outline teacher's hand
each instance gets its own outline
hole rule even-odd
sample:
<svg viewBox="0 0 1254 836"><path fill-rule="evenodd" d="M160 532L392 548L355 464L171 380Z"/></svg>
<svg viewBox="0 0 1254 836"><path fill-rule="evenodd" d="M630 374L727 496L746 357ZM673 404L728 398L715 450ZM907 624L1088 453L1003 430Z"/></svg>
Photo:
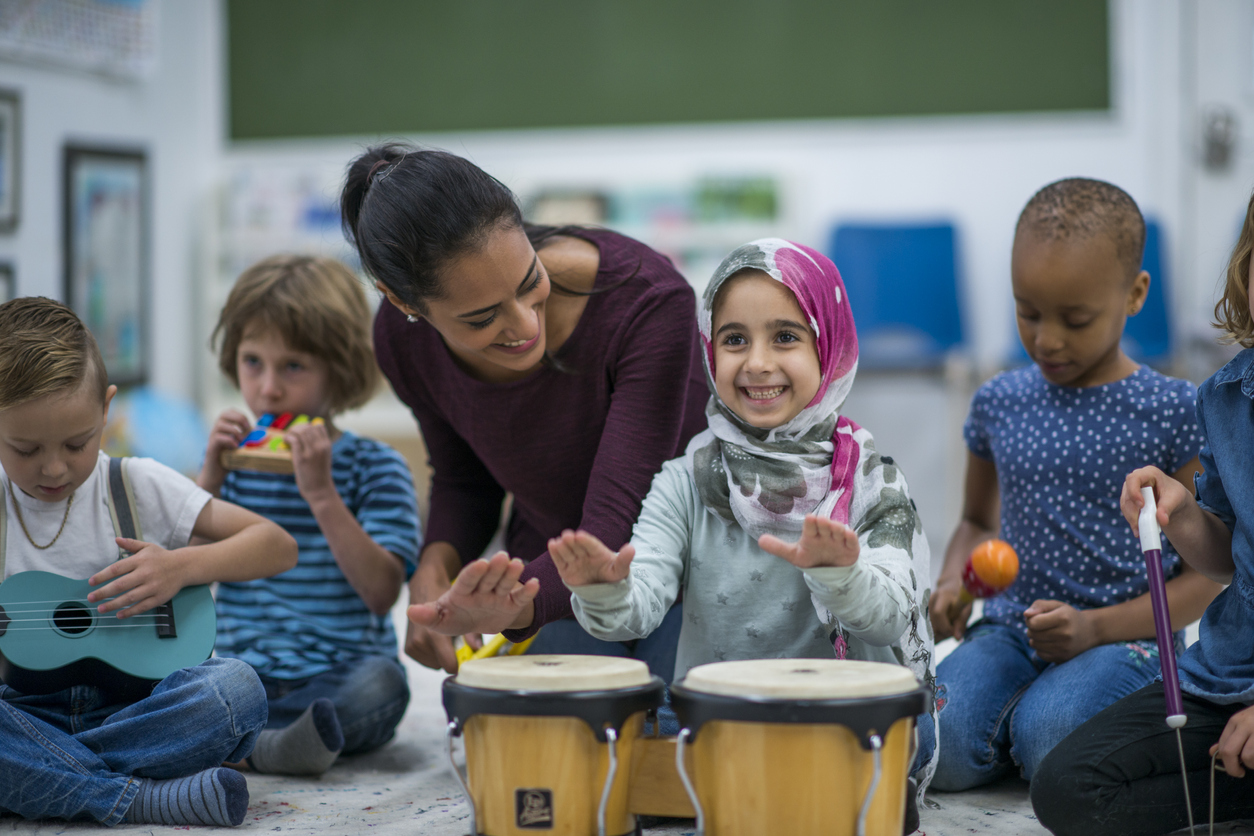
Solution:
<svg viewBox="0 0 1254 836"><path fill-rule="evenodd" d="M450 673L456 673L458 664L452 637L432 631L408 619L403 652L425 667L444 670ZM450 589L449 571L445 567L443 558L456 561L456 555L436 554L437 560L422 560L409 585L409 598L411 605L435 601ZM467 635L464 639L476 649L481 643L479 635ZM440 551L437 544L432 549Z"/></svg>
<svg viewBox="0 0 1254 836"><path fill-rule="evenodd" d="M524 568L521 560L509 558L507 553L499 552L490 558L473 561L462 569L455 582L435 600L410 606L406 614L414 626L445 637L474 633L495 633L525 625L518 624L525 612L529 611L539 589L539 579L533 579L524 584L517 582ZM438 666L455 673L457 664L450 640L444 638L448 645L448 654L439 653Z"/></svg>

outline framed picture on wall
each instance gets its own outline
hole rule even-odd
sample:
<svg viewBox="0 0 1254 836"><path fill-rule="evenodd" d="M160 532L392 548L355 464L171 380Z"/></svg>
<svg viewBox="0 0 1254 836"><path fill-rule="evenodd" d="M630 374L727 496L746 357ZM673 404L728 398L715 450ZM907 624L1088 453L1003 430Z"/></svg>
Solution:
<svg viewBox="0 0 1254 836"><path fill-rule="evenodd" d="M16 285L14 265L10 262L0 262L0 305L16 297Z"/></svg>
<svg viewBox="0 0 1254 836"><path fill-rule="evenodd" d="M16 228L19 215L20 158L20 97L16 91L0 89L0 232L8 232Z"/></svg>
<svg viewBox="0 0 1254 836"><path fill-rule="evenodd" d="M147 304L149 293L148 264L148 192L146 154L143 150L67 145L64 150L64 254L66 303L75 310L96 337L113 384L143 384L148 372Z"/></svg>

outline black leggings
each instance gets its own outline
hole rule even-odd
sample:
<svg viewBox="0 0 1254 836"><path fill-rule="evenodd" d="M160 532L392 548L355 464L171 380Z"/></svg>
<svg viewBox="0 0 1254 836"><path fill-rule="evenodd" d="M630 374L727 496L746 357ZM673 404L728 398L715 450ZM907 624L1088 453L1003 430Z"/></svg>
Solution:
<svg viewBox="0 0 1254 836"><path fill-rule="evenodd" d="M1041 763L1031 783L1030 795L1038 820L1056 836L1092 836L1153 836L1188 826L1175 732L1166 725L1163 682L1155 682L1104 709L1062 740ZM1217 742L1230 716L1246 707L1241 704L1221 705L1184 693L1184 709L1189 721L1181 730L1194 819L1200 824L1208 820L1211 757L1208 749ZM1254 770L1247 769L1245 777L1237 779L1215 770L1215 821L1254 818Z"/></svg>

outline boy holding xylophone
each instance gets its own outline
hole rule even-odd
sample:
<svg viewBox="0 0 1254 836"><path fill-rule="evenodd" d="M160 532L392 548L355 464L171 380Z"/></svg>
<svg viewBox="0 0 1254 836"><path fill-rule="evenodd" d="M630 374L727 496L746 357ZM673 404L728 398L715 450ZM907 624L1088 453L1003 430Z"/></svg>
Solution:
<svg viewBox="0 0 1254 836"><path fill-rule="evenodd" d="M221 313L214 337L221 335L219 366L239 389L253 414L302 414L318 419L286 429L294 474L223 469L220 454L235 450L251 431L248 419L237 410L225 410L214 425L199 482L202 487L279 523L298 540L299 558L296 568L272 578L218 586L218 655L239 658L258 670L269 699L269 721L247 763L260 773L321 774L342 754L370 751L390 741L408 704L409 692L389 611L405 579L413 573L421 538L412 478L405 460L387 445L335 427L334 415L367 402L379 378L370 340L370 310L359 281L340 261L322 257L274 256L253 266L240 275Z"/></svg>
<svg viewBox="0 0 1254 836"><path fill-rule="evenodd" d="M212 497L185 477L149 458L123 461L143 541L117 537L110 511L110 458L98 449L116 386L111 386L96 341L76 315L61 303L38 297L15 299L0 306L0 520L0 579L34 569L101 585L87 596L101 615L115 612L119 624L165 603L187 586L249 579L282 571L296 564L296 544L281 528L253 513ZM243 822L249 797L244 776L219 764L248 756L266 720L265 694L254 671L236 660L212 658L197 666L178 670L158 682L144 699L121 703L94 684L80 684L52 694L24 694L0 684L0 809L31 819L89 817L109 826L120 823L233 826ZM4 624L12 639L31 626L14 621ZM189 547L192 536L209 542Z"/></svg>
<svg viewBox="0 0 1254 836"><path fill-rule="evenodd" d="M1109 183L1075 177L1047 185L1031 198L1018 219L1012 252L1011 273L1019 335L1033 364L994 377L976 392L964 431L969 450L962 517L949 545L929 611L937 640L956 635L962 642L938 667L938 716L946 732L933 787L951 792L976 787L1016 769L1030 781L1042 759L1068 733L1103 708L1156 678L1160 669L1145 568L1139 543L1122 518L1117 501L1127 471L1152 464L1190 485L1202 440L1194 415L1195 387L1135 363L1120 348L1124 325L1144 305L1151 276L1140 268L1146 227L1133 198ZM993 536L1008 542L1021 558L1018 578L1004 594L986 601L983 619L967 627L970 605L957 607L963 566L974 547ZM1163 549L1168 595L1177 629L1199 617L1219 587L1184 565L1174 551Z"/></svg>

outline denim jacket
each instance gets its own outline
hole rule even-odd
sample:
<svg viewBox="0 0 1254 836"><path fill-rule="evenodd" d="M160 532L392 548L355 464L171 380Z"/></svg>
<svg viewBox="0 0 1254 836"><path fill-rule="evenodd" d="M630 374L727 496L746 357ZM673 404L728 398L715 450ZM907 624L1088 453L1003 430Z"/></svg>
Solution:
<svg viewBox="0 0 1254 836"><path fill-rule="evenodd" d="M1206 441L1199 458L1205 471L1195 478L1196 496L1201 507L1219 517L1232 532L1232 555L1235 566L1232 582L1208 607L1200 623L1200 639L1181 657L1179 666L1183 690L1220 704L1254 703L1254 349L1246 349L1199 387L1197 402L1198 423Z"/></svg>

